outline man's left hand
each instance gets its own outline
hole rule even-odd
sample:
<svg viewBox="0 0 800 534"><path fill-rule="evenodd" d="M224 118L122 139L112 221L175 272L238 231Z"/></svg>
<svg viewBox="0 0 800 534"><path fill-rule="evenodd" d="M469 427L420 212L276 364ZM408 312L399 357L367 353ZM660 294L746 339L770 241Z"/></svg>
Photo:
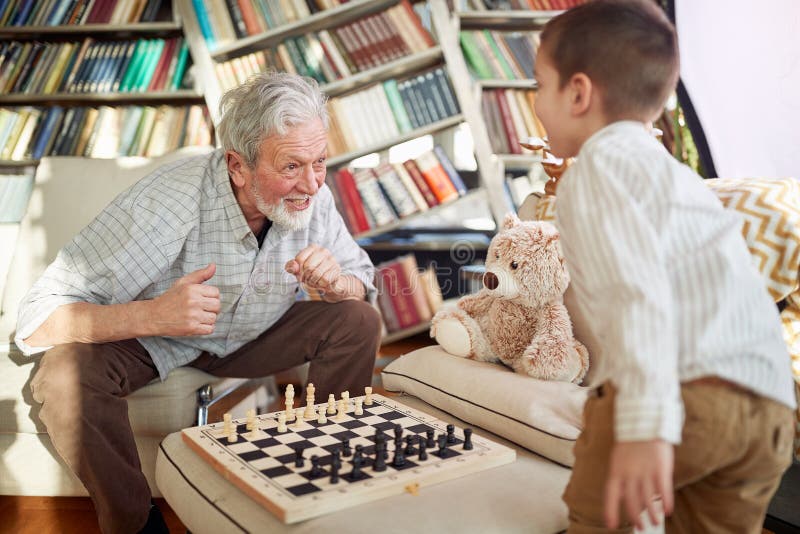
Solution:
<svg viewBox="0 0 800 534"><path fill-rule="evenodd" d="M313 290L319 291L327 301L335 301L347 296L347 285L342 274L340 266L329 250L323 247L311 244L296 255L296 257L286 263L285 270L289 273L295 275L298 281Z"/></svg>

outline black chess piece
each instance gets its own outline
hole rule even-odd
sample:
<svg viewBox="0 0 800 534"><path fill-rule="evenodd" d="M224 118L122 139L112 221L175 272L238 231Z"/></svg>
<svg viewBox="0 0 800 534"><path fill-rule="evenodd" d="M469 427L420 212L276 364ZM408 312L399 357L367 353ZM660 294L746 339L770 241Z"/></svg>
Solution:
<svg viewBox="0 0 800 534"><path fill-rule="evenodd" d="M350 476L350 480L359 480L363 475L361 471L361 467L363 463L363 458L358 456L354 456L351 463L353 467Z"/></svg>
<svg viewBox="0 0 800 534"><path fill-rule="evenodd" d="M402 447L395 447L395 454L393 459L392 466L397 468L405 466L405 458Z"/></svg>
<svg viewBox="0 0 800 534"><path fill-rule="evenodd" d="M340 468L341 466L340 452L338 448L332 451L332 465L336 465L337 468Z"/></svg>
<svg viewBox="0 0 800 534"><path fill-rule="evenodd" d="M463 449L466 450L471 450L473 449L473 445L471 439L472 434L473 430L470 428L465 428L464 431L464 438Z"/></svg>
<svg viewBox="0 0 800 534"><path fill-rule="evenodd" d="M420 434L419 439L419 451L418 460L421 461L425 461L428 459L427 450L424 443L423 442L423 438Z"/></svg>
<svg viewBox="0 0 800 534"><path fill-rule="evenodd" d="M331 469L330 484L337 484L339 481L339 474L340 462L334 461L331 465Z"/></svg>
<svg viewBox="0 0 800 534"><path fill-rule="evenodd" d="M447 449L446 434L440 434L437 439L438 439L438 451L435 453L441 458L445 458L447 455Z"/></svg>
<svg viewBox="0 0 800 534"><path fill-rule="evenodd" d="M304 466L304 460L303 456L304 448L301 444L294 447L296 456L295 459L295 467L300 468Z"/></svg>
<svg viewBox="0 0 800 534"><path fill-rule="evenodd" d="M351 456L352 452L349 441L349 439L344 439L342 442L342 455L343 457L347 457Z"/></svg>
<svg viewBox="0 0 800 534"><path fill-rule="evenodd" d="M447 443L451 444L456 442L456 438L454 432L455 428L453 424L449 424L446 426L447 434Z"/></svg>
<svg viewBox="0 0 800 534"><path fill-rule="evenodd" d="M409 435L407 436L406 437L406 447L404 453L407 456L409 456L417 452L413 444L414 441L416 437L415 435Z"/></svg>
<svg viewBox="0 0 800 534"><path fill-rule="evenodd" d="M319 457L316 455L312 455L310 459L311 463L311 469L308 475L312 478L317 478L322 474L322 470L319 465Z"/></svg>
<svg viewBox="0 0 800 534"><path fill-rule="evenodd" d="M360 459L363 459L363 445L359 444L355 446L355 453L354 457L356 457Z"/></svg>
<svg viewBox="0 0 800 534"><path fill-rule="evenodd" d="M396 443L401 440L402 440L403 430L402 426L398 424L394 426L395 443L396 441Z"/></svg>
<svg viewBox="0 0 800 534"><path fill-rule="evenodd" d="M386 445L386 436L383 434L381 434L376 437L376 459L379 454L383 460L388 459L388 453Z"/></svg>
<svg viewBox="0 0 800 534"><path fill-rule="evenodd" d="M387 456L386 451L386 445L385 441L380 441L376 446L376 451L375 460L373 466L373 470L377 472L381 472L386 470L386 460L385 462Z"/></svg>
<svg viewBox="0 0 800 534"><path fill-rule="evenodd" d="M425 446L428 448L432 448L436 446L436 444L434 440L434 431L433 429L429 429L427 430L426 431L426 441Z"/></svg>

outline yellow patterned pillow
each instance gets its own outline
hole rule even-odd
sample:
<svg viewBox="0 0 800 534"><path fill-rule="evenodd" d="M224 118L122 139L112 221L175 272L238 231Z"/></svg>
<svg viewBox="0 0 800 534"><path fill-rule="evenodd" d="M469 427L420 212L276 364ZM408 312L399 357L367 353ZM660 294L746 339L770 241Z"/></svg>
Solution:
<svg viewBox="0 0 800 534"><path fill-rule="evenodd" d="M742 215L744 220L742 231L751 253L765 280L768 289L775 302L785 301L785 307L781 313L784 338L792 358L792 371L800 401L800 182L796 179L710 179L704 181L728 209L734 209ZM555 218L555 195L542 195L533 209L533 218L553 222ZM795 456L800 460L800 408L797 409L796 422Z"/></svg>

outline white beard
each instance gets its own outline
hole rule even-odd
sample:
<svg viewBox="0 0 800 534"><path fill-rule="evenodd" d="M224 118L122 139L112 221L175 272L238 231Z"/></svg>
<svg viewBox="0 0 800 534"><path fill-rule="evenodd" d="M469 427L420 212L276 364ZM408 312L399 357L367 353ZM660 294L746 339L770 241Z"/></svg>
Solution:
<svg viewBox="0 0 800 534"><path fill-rule="evenodd" d="M252 192L256 201L256 206L258 210L276 225L286 227L293 231L303 230L309 226L314 207L314 198L309 196L309 205L305 210L299 211L291 211L287 208L285 199L288 197L282 197L277 204L268 204L259 193L255 187L252 187Z"/></svg>

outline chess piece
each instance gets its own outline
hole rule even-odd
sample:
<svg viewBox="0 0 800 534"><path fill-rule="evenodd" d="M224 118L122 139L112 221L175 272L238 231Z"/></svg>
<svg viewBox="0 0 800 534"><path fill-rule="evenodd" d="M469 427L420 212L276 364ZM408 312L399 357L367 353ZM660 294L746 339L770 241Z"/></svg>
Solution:
<svg viewBox="0 0 800 534"><path fill-rule="evenodd" d="M343 391L341 395L341 400L344 401L345 410L345 414L346 413L350 411L349 400L349 391Z"/></svg>
<svg viewBox="0 0 800 534"><path fill-rule="evenodd" d="M428 448L432 448L436 446L436 444L434 440L434 430L432 429L428 429L430 430L426 430L426 441L425 446Z"/></svg>
<svg viewBox="0 0 800 534"><path fill-rule="evenodd" d="M405 459L404 452L402 447L396 447L395 450L395 454L392 463L393 467L397 468L405 466Z"/></svg>
<svg viewBox="0 0 800 534"><path fill-rule="evenodd" d="M339 473L340 463L334 461L331 465L331 470L330 483L333 484L337 484L339 481Z"/></svg>
<svg viewBox="0 0 800 534"><path fill-rule="evenodd" d="M361 398L356 398L355 401L355 408L354 415L363 415L362 400Z"/></svg>
<svg viewBox="0 0 800 534"><path fill-rule="evenodd" d="M295 467L300 468L304 466L304 460L303 456L304 448L301 444L294 447L296 456L295 457Z"/></svg>
<svg viewBox="0 0 800 534"><path fill-rule="evenodd" d="M363 462L363 458L357 457L355 455L351 463L353 467L350 476L350 480L358 480L363 477L362 473L361 468Z"/></svg>
<svg viewBox="0 0 800 534"><path fill-rule="evenodd" d="M344 439L342 442L342 455L345 457L349 457L352 453L351 447L350 446L349 439Z"/></svg>
<svg viewBox="0 0 800 534"><path fill-rule="evenodd" d="M278 414L277 423L278 421L277 431L281 433L285 432L288 430L286 422L286 413L284 412L279 412Z"/></svg>
<svg viewBox="0 0 800 534"><path fill-rule="evenodd" d="M413 445L413 441L414 441L416 436L414 435L409 435L405 437L406 445L406 446L404 454L407 456L413 455L416 451L416 450Z"/></svg>
<svg viewBox="0 0 800 534"><path fill-rule="evenodd" d="M395 443L401 443L402 441L403 430L401 425L397 424L394 427Z"/></svg>
<svg viewBox="0 0 800 534"><path fill-rule="evenodd" d="M309 478L316 478L320 476L323 472L319 465L319 459L318 455L312 455L310 459L311 463L311 469L309 473Z"/></svg>
<svg viewBox="0 0 800 534"><path fill-rule="evenodd" d="M418 460L421 461L425 461L428 459L427 450L424 443L423 442L423 438L420 434L419 439L419 451Z"/></svg>
<svg viewBox="0 0 800 534"><path fill-rule="evenodd" d="M372 393L373 389L369 386L368 386L366 387L365 388L365 394L364 405L369 406L373 405Z"/></svg>
<svg viewBox="0 0 800 534"><path fill-rule="evenodd" d="M254 426L255 420L255 410L251 408L246 411L246 428L248 431L252 431Z"/></svg>
<svg viewBox="0 0 800 534"><path fill-rule="evenodd" d="M318 424L323 425L327 423L327 418L325 414L325 410L324 408L320 408L317 421Z"/></svg>
<svg viewBox="0 0 800 534"><path fill-rule="evenodd" d="M437 439L438 439L438 450L435 454L441 458L445 458L447 455L447 443L445 434L440 434Z"/></svg>
<svg viewBox="0 0 800 534"><path fill-rule="evenodd" d="M223 416L223 434L227 439L228 443L236 443L237 439L235 428L232 421L232 417L230 413L224 413Z"/></svg>
<svg viewBox="0 0 800 534"><path fill-rule="evenodd" d="M297 408L295 412L296 420L294 425L292 426L295 428L302 428L303 426L303 408Z"/></svg>
<svg viewBox="0 0 800 534"><path fill-rule="evenodd" d="M472 434L473 430L470 428L465 428L464 431L464 438L463 449L466 450L471 450L473 449L473 445L471 439Z"/></svg>
<svg viewBox="0 0 800 534"><path fill-rule="evenodd" d="M286 420L290 422L294 420L295 415L294 410L294 389L292 384L289 384L286 389L285 394L285 406Z"/></svg>
<svg viewBox="0 0 800 534"><path fill-rule="evenodd" d="M454 425L449 423L446 427L447 433L447 443L450 444L454 443L457 441L454 433Z"/></svg>
<svg viewBox="0 0 800 534"><path fill-rule="evenodd" d="M335 402L335 398L334 394L329 394L327 408L327 415L331 415L336 413Z"/></svg>
<svg viewBox="0 0 800 534"><path fill-rule="evenodd" d="M343 421L345 416L346 411L346 407L345 400L341 398L338 402L338 409L337 414L335 420L338 421Z"/></svg>
<svg viewBox="0 0 800 534"><path fill-rule="evenodd" d="M381 472L386 470L386 463L385 461L387 456L386 451L386 446L385 441L381 440L376 444L375 453L375 459L373 465L373 470L377 472Z"/></svg>
<svg viewBox="0 0 800 534"><path fill-rule="evenodd" d="M309 383L306 388L306 408L304 414L304 419L314 419L316 416L316 412L314 406L314 402L315 388L313 383Z"/></svg>

